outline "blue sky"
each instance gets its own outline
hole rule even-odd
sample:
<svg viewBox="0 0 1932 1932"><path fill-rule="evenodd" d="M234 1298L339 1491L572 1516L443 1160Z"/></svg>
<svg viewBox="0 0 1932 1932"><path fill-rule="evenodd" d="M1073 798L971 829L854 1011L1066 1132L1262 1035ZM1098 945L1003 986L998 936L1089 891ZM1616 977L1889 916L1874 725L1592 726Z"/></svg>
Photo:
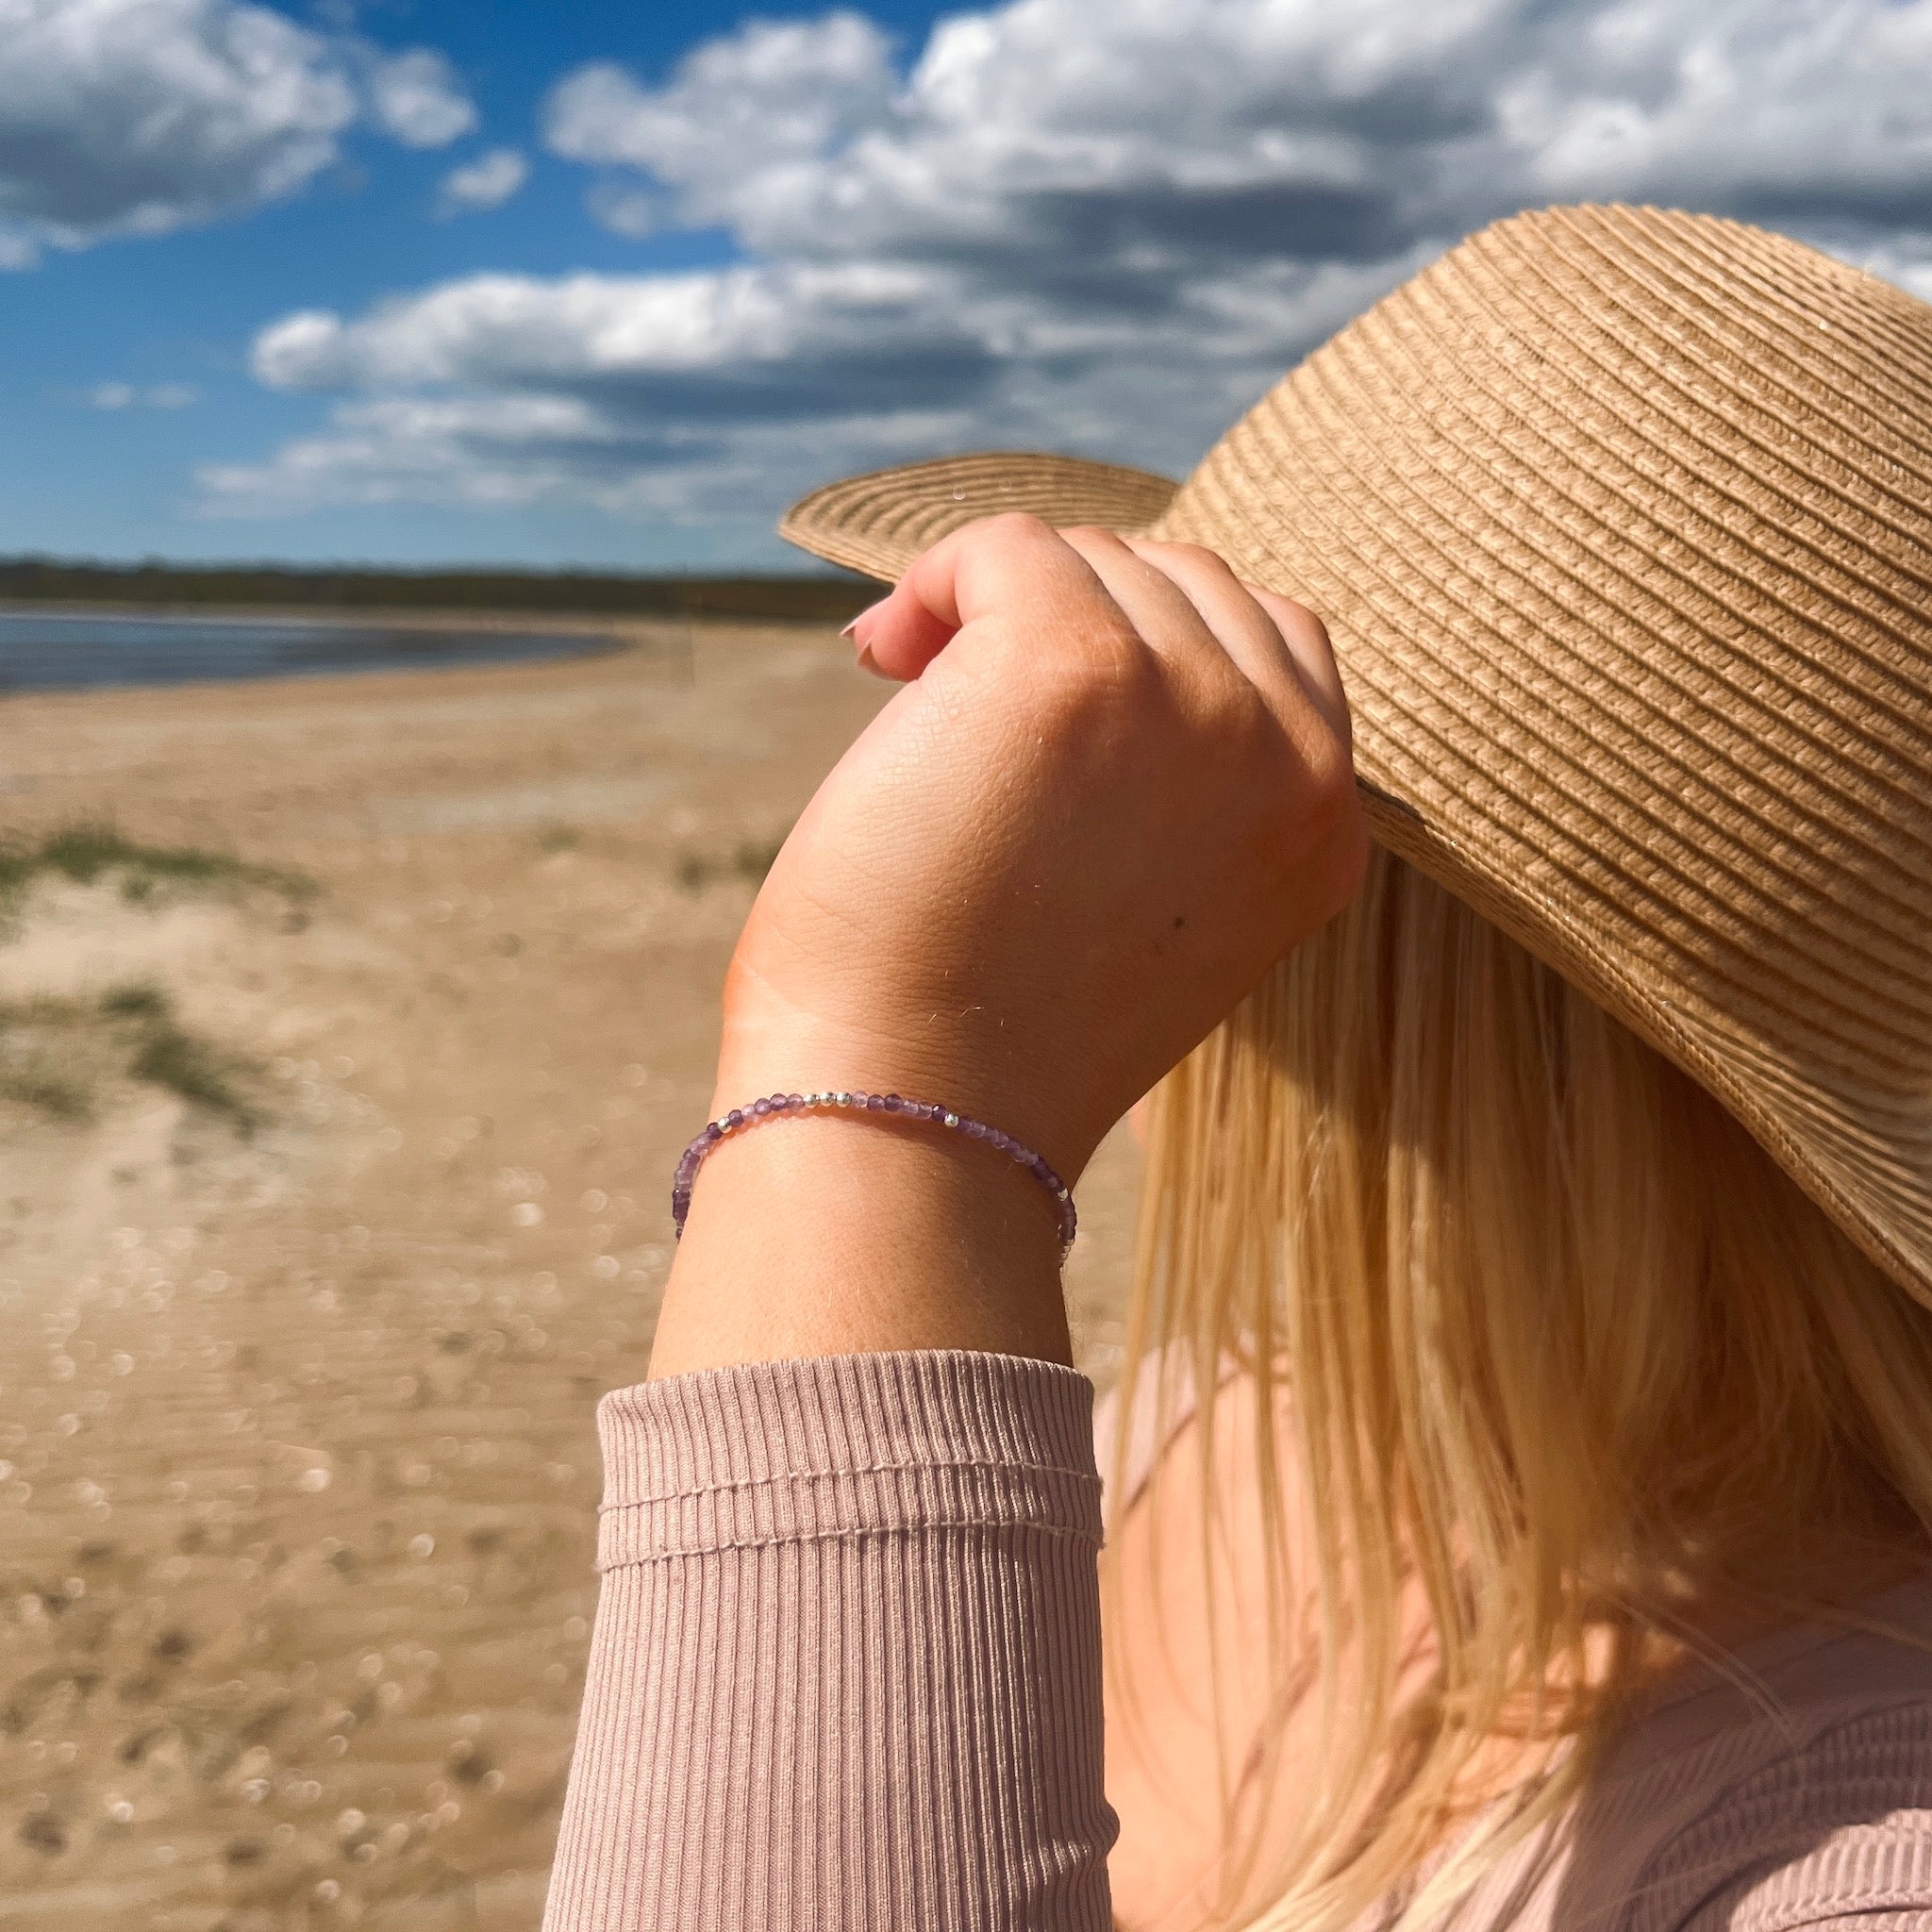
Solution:
<svg viewBox="0 0 1932 1932"><path fill-rule="evenodd" d="M1063 447L1178 473L1297 356L1465 231L1519 207L1557 199L1643 197L1784 226L1932 296L1932 0L1014 0L988 8L633 5L417 0L265 8L241 0L0 0L0 551L705 568L786 565L769 527L789 497L833 474L965 446Z"/></svg>
<svg viewBox="0 0 1932 1932"><path fill-rule="evenodd" d="M416 150L358 128L304 191L258 208L160 236L112 241L74 253L48 251L35 270L0 276L0 551L135 557L511 560L655 568L714 561L705 531L649 529L573 502L520 506L508 516L420 503L317 507L264 518L210 517L192 480L199 464L255 457L299 432L318 416L311 399L281 396L250 377L247 349L257 331L282 314L308 307L360 308L383 295L475 271L511 267L542 275L591 268L624 273L716 263L736 254L729 234L714 229L635 238L613 232L586 208L586 170L544 154L536 121L545 93L561 76L591 60L620 60L643 79L661 78L691 46L732 24L714 0L573 0L569 7L508 0L396 0L355 9L355 27L379 45L433 47L447 55L478 112L478 129L443 147ZM457 218L438 217L437 188L452 167L502 145L530 158L529 182L503 207ZM917 48L939 8L903 4L868 9L905 46ZM88 399L117 383L143 391L192 390L194 399L100 409ZM288 17L327 31L335 10L291 6ZM824 8L766 4L758 18L817 17ZM786 563L787 553L770 548L758 561Z"/></svg>

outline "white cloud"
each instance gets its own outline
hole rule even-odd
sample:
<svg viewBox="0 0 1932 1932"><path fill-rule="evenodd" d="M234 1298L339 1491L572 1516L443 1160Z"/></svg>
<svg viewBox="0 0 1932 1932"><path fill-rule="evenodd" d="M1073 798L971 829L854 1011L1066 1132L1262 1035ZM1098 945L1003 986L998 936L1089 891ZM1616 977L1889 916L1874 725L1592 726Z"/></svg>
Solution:
<svg viewBox="0 0 1932 1932"><path fill-rule="evenodd" d="M441 148L475 129L478 116L452 65L442 54L430 49L415 49L376 59L369 75L369 90L372 116L380 127L403 144L418 148Z"/></svg>
<svg viewBox="0 0 1932 1932"><path fill-rule="evenodd" d="M124 381L115 380L97 383L86 395L88 406L97 410L117 411L132 408L151 408L173 410L190 407L199 399L199 392L190 385L176 382L153 385L143 388Z"/></svg>
<svg viewBox="0 0 1932 1932"><path fill-rule="evenodd" d="M878 364L885 355L984 353L964 322L945 319L952 287L936 286L933 271L863 262L780 269L751 267L658 276L575 275L562 279L484 274L443 285L421 296L386 304L354 324L327 311L300 311L262 331L252 353L255 372L268 386L284 389L360 389L482 380L495 385L557 384L618 388L654 381L738 380L761 386L791 383L801 367L831 358Z"/></svg>
<svg viewBox="0 0 1932 1932"><path fill-rule="evenodd" d="M683 64L669 87L648 93L616 64L596 63L578 70L553 91L544 114L547 145L565 158L640 171L674 192L662 201L666 216L687 222L736 221L741 185L760 183L791 167L811 164L844 142L874 125L890 111L896 87L889 42L876 25L859 15L842 10L808 23L750 22L738 34L702 45ZM633 192L614 225L635 234L646 225L640 197Z"/></svg>
<svg viewBox="0 0 1932 1932"><path fill-rule="evenodd" d="M76 248L117 235L160 233L254 208L295 192L337 159L341 139L360 114L358 75L392 108L391 132L417 141L474 111L450 83L441 56L422 52L387 59L362 42L314 33L270 8L239 0L0 0L0 268L30 268L45 247Z"/></svg>
<svg viewBox="0 0 1932 1932"><path fill-rule="evenodd" d="M286 193L325 166L356 111L354 92L324 41L267 8L222 0L0 0L0 221L22 251L39 241L75 246L106 234L158 232Z"/></svg>
<svg viewBox="0 0 1932 1932"><path fill-rule="evenodd" d="M451 170L441 186L438 204L439 212L447 215L489 210L504 205L519 192L528 177L529 166L525 156L513 148L499 148L489 151L473 161Z"/></svg>
<svg viewBox="0 0 1932 1932"><path fill-rule="evenodd" d="M1016 0L942 20L902 73L880 28L846 10L807 23L755 23L699 49L656 89L605 63L568 75L544 109L551 151L591 168L591 208L619 233L723 226L746 258L730 268L675 275L466 276L349 317L319 310L283 319L258 339L255 368L271 386L337 392L331 426L246 475L287 503L380 491L574 496L639 512L768 517L792 491L840 468L974 443L1062 446L1180 472L1293 358L1441 247L1491 218L1556 197L1642 197L1736 213L1807 234L1923 289L1932 271L1932 0ZM545 424L541 451L507 425Z"/></svg>

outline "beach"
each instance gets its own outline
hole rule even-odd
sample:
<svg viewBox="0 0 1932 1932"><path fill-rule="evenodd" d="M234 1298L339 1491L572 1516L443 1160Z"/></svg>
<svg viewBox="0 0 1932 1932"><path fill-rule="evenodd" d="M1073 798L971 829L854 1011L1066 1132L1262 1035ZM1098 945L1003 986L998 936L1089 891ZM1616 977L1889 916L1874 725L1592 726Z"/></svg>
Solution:
<svg viewBox="0 0 1932 1932"><path fill-rule="evenodd" d="M91 860L34 872L0 931L0 1006L25 1046L0 1089L0 1926L263 1932L289 1927L536 1927L595 1603L596 1397L642 1374L670 1246L669 1174L708 1102L720 977L765 863L822 776L888 695L825 626L669 622L625 626L621 650L549 662L0 699L0 828L24 848L77 825L112 824ZM1089 1171L1069 1283L1079 1362L1108 1379L1130 1245L1135 1157L1118 1131Z"/></svg>

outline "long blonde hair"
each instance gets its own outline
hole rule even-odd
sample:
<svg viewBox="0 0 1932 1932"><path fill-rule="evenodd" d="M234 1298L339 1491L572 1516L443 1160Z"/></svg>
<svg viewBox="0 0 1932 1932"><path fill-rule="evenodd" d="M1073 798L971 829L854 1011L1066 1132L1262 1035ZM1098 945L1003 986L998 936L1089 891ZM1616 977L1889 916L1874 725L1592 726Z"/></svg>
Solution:
<svg viewBox="0 0 1932 1932"><path fill-rule="evenodd" d="M1168 1401L1174 1378L1139 1370L1179 1362L1210 1392L1231 1361L1242 1371L1196 1418L1208 1441L1231 1400L1253 1405L1255 1481L1216 1491L1204 1441L1202 1523L1251 1508L1267 1556L1266 1656L1243 1660L1256 1707L1309 1714L1319 1774L1281 1790L1268 1737L1239 1770L1223 1751L1224 1924L1328 1932L1394 1896L1416 1924L1455 1901L1516 1841L1563 1811L1619 1720L1703 1606L1788 1620L1836 1607L1791 1586L1793 1539L1804 1525L1831 1525L1850 1549L1894 1550L1932 1530L1932 1316L1883 1275L1699 1087L1489 924L1399 860L1378 853L1352 908L1274 973L1158 1090L1150 1108L1142 1221L1122 1377L1123 1398ZM1516 1739L1530 1767L1454 1857L1440 1856L1485 1740ZM1433 1631L1428 1670L1406 1669L1398 1598L1422 1591ZM1109 1558L1103 1586L1109 1624L1148 1578Z"/></svg>

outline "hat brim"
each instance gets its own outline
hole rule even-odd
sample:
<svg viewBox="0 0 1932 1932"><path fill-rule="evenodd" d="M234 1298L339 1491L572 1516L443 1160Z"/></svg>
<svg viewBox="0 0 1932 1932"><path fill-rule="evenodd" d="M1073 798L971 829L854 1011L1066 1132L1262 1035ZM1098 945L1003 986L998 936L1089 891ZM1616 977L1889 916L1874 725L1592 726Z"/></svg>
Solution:
<svg viewBox="0 0 1932 1932"><path fill-rule="evenodd" d="M950 529L1003 509L1208 545L1250 583L1301 599L1328 624L1354 712L1357 765L1374 836L1543 959L1713 1092L1838 1224L1920 1301L1932 1303L1932 515L1896 479L1932 475L1932 308L1785 239L1716 220L1648 209L1576 208L1517 217L1467 242L1319 349L1215 446L1186 484L1063 458L988 454L876 473L817 491L784 519L783 534L817 555L890 581Z"/></svg>
<svg viewBox="0 0 1932 1932"><path fill-rule="evenodd" d="M1174 480L1141 470L1040 453L987 453L920 462L846 478L814 491L788 510L778 525L780 536L818 557L888 582L895 582L912 559L953 530L999 512L1026 511L1059 525L1089 525L1129 534L1145 533L1165 510L1180 487Z"/></svg>

